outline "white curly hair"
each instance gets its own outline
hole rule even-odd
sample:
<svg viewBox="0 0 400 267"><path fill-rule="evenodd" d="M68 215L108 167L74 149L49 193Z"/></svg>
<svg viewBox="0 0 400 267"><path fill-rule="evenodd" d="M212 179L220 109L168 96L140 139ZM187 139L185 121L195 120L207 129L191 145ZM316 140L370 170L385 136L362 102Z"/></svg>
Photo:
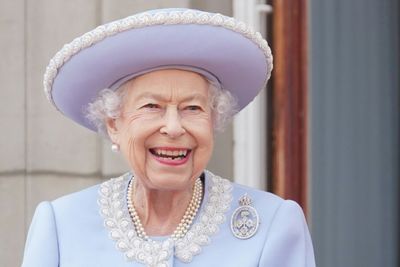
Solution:
<svg viewBox="0 0 400 267"><path fill-rule="evenodd" d="M107 128L105 123L108 118L116 119L120 117L123 100L127 88L125 85L129 83L131 80L126 82L115 91L108 88L101 90L96 98L93 102L89 103L86 109L86 118L96 127L98 132L108 138ZM215 131L220 132L224 131L227 124L231 121L233 116L237 111L237 99L227 90L222 88L219 83L206 79L209 84L209 100L212 111L213 119L213 126Z"/></svg>

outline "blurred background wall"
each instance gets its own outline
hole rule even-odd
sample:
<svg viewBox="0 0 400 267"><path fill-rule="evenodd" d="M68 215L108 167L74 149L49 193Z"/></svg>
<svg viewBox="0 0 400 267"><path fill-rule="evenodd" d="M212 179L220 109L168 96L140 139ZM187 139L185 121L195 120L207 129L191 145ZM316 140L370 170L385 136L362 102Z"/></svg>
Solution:
<svg viewBox="0 0 400 267"><path fill-rule="evenodd" d="M311 203L311 218L315 250L319 266L331 267L344 266L400 266L399 257L399 178L400 102L400 5L398 0L310 0L310 45L309 49L310 61L310 141Z"/></svg>
<svg viewBox="0 0 400 267"><path fill-rule="evenodd" d="M398 267L399 233L399 91L400 44L399 39L399 0L309 0L309 126L310 213L309 221L314 243L318 266L359 266L370 267L381 266ZM50 106L42 92L42 76L48 61L63 44L102 23L148 9L166 7L192 7L232 15L232 0L213 1L187 0L154 1L124 0L35 0L0 0L0 49L2 57L0 61L0 97L3 101L0 108L0 206L3 212L0 218L0 266L20 266L26 234L36 205L43 200L51 200L68 193L87 187L124 172L127 168L118 155L110 152L109 143L63 117ZM209 168L226 177L233 177L233 131L229 127L224 134L217 137L217 146Z"/></svg>

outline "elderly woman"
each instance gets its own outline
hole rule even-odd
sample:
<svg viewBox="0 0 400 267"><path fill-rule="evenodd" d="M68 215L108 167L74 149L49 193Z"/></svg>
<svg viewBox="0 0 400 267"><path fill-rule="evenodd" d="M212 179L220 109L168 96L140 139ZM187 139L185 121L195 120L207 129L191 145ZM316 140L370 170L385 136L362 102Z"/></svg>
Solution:
<svg viewBox="0 0 400 267"><path fill-rule="evenodd" d="M67 44L51 61L46 71L44 83L48 98L59 111L83 126L101 132L111 140L112 151L120 151L130 166L130 172L101 184L38 206L30 228L22 267L86 266L256 266L303 267L315 266L312 245L302 210L295 202L283 200L277 196L233 183L205 170L213 150L214 132L223 128L232 115L247 105L265 85L272 68L272 57L266 40L242 23L222 15L187 9L161 9L139 14L101 26Z"/></svg>

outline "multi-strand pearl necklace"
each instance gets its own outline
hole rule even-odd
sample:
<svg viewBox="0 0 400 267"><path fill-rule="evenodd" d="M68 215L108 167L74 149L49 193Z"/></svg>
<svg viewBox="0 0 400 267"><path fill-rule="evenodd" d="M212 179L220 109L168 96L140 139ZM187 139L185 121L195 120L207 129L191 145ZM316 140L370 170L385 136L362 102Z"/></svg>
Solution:
<svg viewBox="0 0 400 267"><path fill-rule="evenodd" d="M202 198L202 182L200 178L198 178L195 183L191 200L179 224L171 236L172 240L177 240L185 236L191 225L200 207L201 202ZM138 238L139 237L145 240L150 240L146 233L138 215L134 206L132 198L133 192L133 183L134 179L133 177L129 183L127 194L127 204L130 216L131 216Z"/></svg>

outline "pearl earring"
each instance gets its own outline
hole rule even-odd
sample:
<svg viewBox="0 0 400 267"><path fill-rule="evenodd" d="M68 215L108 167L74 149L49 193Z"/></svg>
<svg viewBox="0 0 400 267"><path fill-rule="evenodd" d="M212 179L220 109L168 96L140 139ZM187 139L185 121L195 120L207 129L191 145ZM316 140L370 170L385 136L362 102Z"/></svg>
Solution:
<svg viewBox="0 0 400 267"><path fill-rule="evenodd" d="M112 143L111 148L112 152L119 152L120 148L120 146L118 144L114 143Z"/></svg>

